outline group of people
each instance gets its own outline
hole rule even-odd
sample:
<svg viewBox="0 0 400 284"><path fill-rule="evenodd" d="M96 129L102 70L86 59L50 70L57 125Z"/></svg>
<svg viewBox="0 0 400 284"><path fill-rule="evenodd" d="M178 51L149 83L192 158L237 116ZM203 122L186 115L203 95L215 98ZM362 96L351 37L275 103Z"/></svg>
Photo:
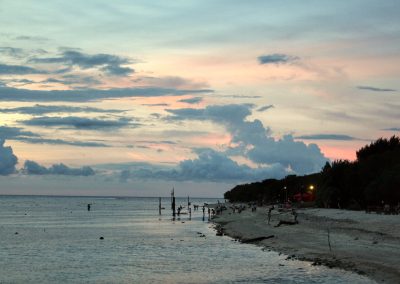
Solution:
<svg viewBox="0 0 400 284"><path fill-rule="evenodd" d="M298 215L295 209L293 208L291 208L290 212L293 217L293 221L279 221L278 225L276 225L276 227L280 226L282 224L298 224L298 219L297 221ZM267 218L268 222L268 226L270 224L272 215L272 211L276 208L275 207L273 204L272 206L268 208Z"/></svg>
<svg viewBox="0 0 400 284"><path fill-rule="evenodd" d="M382 214L389 215L393 214L396 215L400 214L400 202L396 205L391 205L383 201L381 201L381 205L379 206L367 206L365 211L368 213L374 212L378 214Z"/></svg>
<svg viewBox="0 0 400 284"><path fill-rule="evenodd" d="M246 209L246 206L242 204L238 204L240 205L234 205L230 206L230 207L232 211L232 213L236 213L236 211L240 214L242 211Z"/></svg>

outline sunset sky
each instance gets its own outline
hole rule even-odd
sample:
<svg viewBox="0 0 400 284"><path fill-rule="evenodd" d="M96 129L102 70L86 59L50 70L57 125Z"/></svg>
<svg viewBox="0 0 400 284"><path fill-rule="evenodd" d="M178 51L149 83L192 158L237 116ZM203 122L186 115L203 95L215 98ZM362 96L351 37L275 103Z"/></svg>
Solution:
<svg viewBox="0 0 400 284"><path fill-rule="evenodd" d="M0 194L115 195L148 196L168 196L173 186L179 195L220 197L227 190L239 183L284 177L289 174L302 175L319 171L326 162L338 159L355 159L356 150L378 138L398 135L400 131L400 2L396 0L302 1L177 0L173 1L74 1L22 1L0 0Z"/></svg>

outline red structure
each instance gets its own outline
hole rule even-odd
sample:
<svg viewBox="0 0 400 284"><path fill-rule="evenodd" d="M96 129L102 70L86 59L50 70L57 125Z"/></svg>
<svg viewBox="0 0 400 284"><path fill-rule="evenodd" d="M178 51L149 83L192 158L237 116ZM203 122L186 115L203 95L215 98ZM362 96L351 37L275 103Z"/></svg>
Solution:
<svg viewBox="0 0 400 284"><path fill-rule="evenodd" d="M298 202L303 201L307 202L316 200L315 199L315 195L314 193L306 192L304 193L298 193L293 196L293 200L297 201Z"/></svg>

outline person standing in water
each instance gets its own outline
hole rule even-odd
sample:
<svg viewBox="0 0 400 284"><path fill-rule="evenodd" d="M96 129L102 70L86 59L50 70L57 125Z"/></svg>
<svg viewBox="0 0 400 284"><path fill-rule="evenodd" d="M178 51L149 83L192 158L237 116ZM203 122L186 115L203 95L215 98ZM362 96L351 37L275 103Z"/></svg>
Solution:
<svg viewBox="0 0 400 284"><path fill-rule="evenodd" d="M87 210L90 211L91 209L91 204L87 204Z"/></svg>

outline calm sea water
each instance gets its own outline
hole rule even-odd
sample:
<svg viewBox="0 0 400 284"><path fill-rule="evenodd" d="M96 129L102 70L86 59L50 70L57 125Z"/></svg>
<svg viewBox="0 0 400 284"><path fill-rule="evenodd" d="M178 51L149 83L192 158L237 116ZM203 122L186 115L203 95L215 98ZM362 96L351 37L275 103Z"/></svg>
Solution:
<svg viewBox="0 0 400 284"><path fill-rule="evenodd" d="M186 215L175 221L171 221L169 198L162 199L166 210L158 216L158 198L120 198L64 197L0 196L0 283L375 283L365 277L338 270L311 266L308 262L292 261L285 261L286 256L273 252L264 251L259 247L237 243L226 237L217 237L210 223L203 221L201 210L193 213L191 219ZM192 203L216 202L216 200L194 199ZM185 205L186 199L177 199L177 204ZM87 212L87 203L92 203L92 210ZM199 237L202 233L207 237Z"/></svg>

